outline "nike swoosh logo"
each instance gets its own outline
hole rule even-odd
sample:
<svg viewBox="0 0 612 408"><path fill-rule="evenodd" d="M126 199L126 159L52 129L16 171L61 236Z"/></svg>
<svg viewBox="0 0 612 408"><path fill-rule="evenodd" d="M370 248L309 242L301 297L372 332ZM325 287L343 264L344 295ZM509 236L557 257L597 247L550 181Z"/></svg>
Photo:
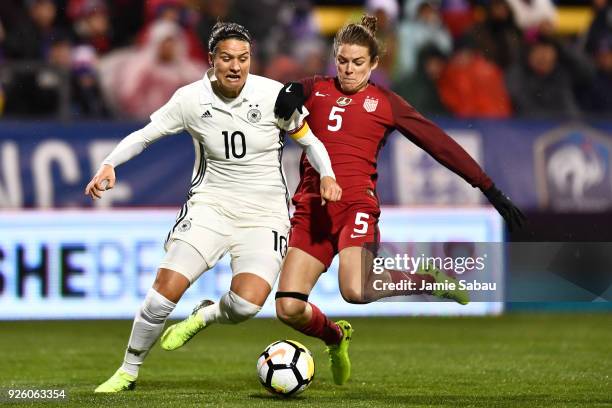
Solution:
<svg viewBox="0 0 612 408"><path fill-rule="evenodd" d="M367 236L365 234L361 235L360 234L354 235L356 234L351 234L350 237L353 238L359 238Z"/></svg>
<svg viewBox="0 0 612 408"><path fill-rule="evenodd" d="M285 92L289 93L292 86L292 84L291 84L286 88Z"/></svg>
<svg viewBox="0 0 612 408"><path fill-rule="evenodd" d="M323 94L318 92L317 90L315 93L315 96L318 96L323 97L328 96L327 94Z"/></svg>
<svg viewBox="0 0 612 408"><path fill-rule="evenodd" d="M277 355L280 355L282 359L286 353L286 350L281 348L277 350L272 353L263 361L262 366L268 362L270 360Z"/></svg>

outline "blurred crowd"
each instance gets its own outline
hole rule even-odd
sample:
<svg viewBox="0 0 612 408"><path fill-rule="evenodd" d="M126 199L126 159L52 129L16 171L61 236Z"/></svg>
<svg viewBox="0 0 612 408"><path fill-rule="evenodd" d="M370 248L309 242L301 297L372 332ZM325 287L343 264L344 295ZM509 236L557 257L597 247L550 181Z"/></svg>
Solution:
<svg viewBox="0 0 612 408"><path fill-rule="evenodd" d="M313 12L317 2L270 0L1 0L0 5L0 111L4 116L57 117L59 106L65 106L64 115L76 119L99 118L143 119L167 101L178 87L201 78L208 65L207 39L212 27L217 20L238 22L248 27L255 40L251 71L284 82L315 74L334 74L330 37L323 35ZM363 3L364 11L379 17L378 35L386 51L372 79L377 83L390 87L425 114L464 117L506 118L514 116L569 117L612 114L612 9L606 0L592 0L594 19L586 32L570 35L559 35L556 25L557 10L552 0L368 0Z"/></svg>

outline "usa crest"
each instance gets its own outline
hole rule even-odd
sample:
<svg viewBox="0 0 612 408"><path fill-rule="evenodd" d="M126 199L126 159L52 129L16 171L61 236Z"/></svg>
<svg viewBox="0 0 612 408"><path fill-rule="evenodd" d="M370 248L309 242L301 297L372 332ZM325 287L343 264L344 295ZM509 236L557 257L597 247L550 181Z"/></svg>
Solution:
<svg viewBox="0 0 612 408"><path fill-rule="evenodd" d="M258 108L258 104L256 104L254 109L252 104L248 106L252 109L250 109L247 114L247 119L252 123L256 123L260 121L262 116L262 115L259 109L256 108Z"/></svg>
<svg viewBox="0 0 612 408"><path fill-rule="evenodd" d="M378 103L378 99L368 97L364 100L363 106L366 111L370 113L375 111L377 107Z"/></svg>
<svg viewBox="0 0 612 408"><path fill-rule="evenodd" d="M335 102L340 106L346 106L350 104L352 100L351 98L345 97L341 97Z"/></svg>

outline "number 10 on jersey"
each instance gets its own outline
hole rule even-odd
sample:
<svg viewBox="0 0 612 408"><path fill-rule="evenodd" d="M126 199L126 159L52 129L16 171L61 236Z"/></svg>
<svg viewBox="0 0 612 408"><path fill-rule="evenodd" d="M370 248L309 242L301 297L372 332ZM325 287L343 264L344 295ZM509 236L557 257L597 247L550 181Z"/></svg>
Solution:
<svg viewBox="0 0 612 408"><path fill-rule="evenodd" d="M287 237L282 235L277 232L279 231L272 230L273 236L273 241L274 251L278 251L283 258L286 256L288 242L287 241Z"/></svg>
<svg viewBox="0 0 612 408"><path fill-rule="evenodd" d="M225 158L229 160L231 156L238 159L243 158L246 154L246 141L245 136L242 132L238 131L233 132L230 136L229 131L223 131L222 133L224 137L225 151ZM237 148L237 143L239 145Z"/></svg>

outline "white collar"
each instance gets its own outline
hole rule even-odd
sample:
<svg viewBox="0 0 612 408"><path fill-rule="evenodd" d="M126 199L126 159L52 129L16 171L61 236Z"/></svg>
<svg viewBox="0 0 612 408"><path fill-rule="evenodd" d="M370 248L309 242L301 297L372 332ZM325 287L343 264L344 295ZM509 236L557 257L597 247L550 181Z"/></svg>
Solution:
<svg viewBox="0 0 612 408"><path fill-rule="evenodd" d="M240 94L227 105L214 91L211 82L216 80L214 73L213 68L209 68L204 75L202 80L204 87L203 92L200 93L200 105L211 104L214 106L228 106L232 107L243 102L253 98L253 89L251 75L248 73L245 84Z"/></svg>

